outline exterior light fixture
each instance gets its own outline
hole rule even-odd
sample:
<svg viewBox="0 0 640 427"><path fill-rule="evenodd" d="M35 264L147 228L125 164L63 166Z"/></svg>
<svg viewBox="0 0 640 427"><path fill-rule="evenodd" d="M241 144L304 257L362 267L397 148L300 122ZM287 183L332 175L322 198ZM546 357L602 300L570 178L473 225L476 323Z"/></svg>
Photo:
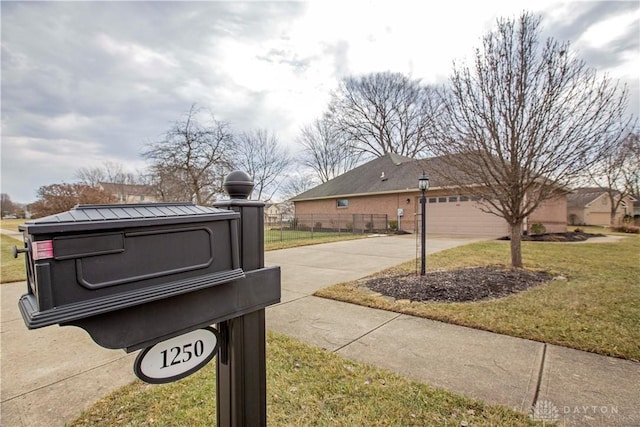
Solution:
<svg viewBox="0 0 640 427"><path fill-rule="evenodd" d="M418 187L421 192L420 205L421 203L421 271L420 275L424 276L426 272L426 192L429 188L429 179L423 170L421 177L418 178Z"/></svg>
<svg viewBox="0 0 640 427"><path fill-rule="evenodd" d="M423 174L419 177L418 182L418 188L423 192L427 191L429 188L429 179L423 170Z"/></svg>

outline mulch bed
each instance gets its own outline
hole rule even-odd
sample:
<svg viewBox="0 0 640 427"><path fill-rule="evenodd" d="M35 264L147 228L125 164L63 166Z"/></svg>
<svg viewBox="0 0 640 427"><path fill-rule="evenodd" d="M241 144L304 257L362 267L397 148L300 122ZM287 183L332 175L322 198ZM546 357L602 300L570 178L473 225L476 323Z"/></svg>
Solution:
<svg viewBox="0 0 640 427"><path fill-rule="evenodd" d="M581 232L568 232L564 233L548 233L536 235L532 235L522 236L522 241L530 241L553 242L577 242L584 241L590 238L597 237L604 237L604 234L596 234ZM500 240L510 240L510 236L506 236L499 239Z"/></svg>
<svg viewBox="0 0 640 427"><path fill-rule="evenodd" d="M554 276L546 272L538 272L519 269L512 269L496 266L457 269L459 270L429 272L424 276L420 276L414 273L410 274L379 277L368 280L361 285L371 290L392 298L423 302L462 302L477 301L500 298L534 287L552 280ZM579 231L575 232L556 233L522 236L522 241L561 242L581 242L593 237L602 237L604 234L595 234ZM509 240L508 236L499 240Z"/></svg>
<svg viewBox="0 0 640 427"><path fill-rule="evenodd" d="M467 268L451 271L445 271L427 272L424 277L414 273L410 274L381 277L371 279L362 284L364 286L375 292L397 299L405 299L413 301L462 302L500 298L547 282L554 277L548 273L506 268L497 266Z"/></svg>

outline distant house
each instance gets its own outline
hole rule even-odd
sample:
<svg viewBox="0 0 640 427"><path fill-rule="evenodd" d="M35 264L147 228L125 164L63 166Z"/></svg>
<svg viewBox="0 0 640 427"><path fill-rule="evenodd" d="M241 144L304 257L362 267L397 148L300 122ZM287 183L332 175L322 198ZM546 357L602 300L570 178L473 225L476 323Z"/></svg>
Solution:
<svg viewBox="0 0 640 427"><path fill-rule="evenodd" d="M286 201L287 202L275 203L266 203L264 211L264 223L267 225L278 225L293 218L293 203Z"/></svg>
<svg viewBox="0 0 640 427"><path fill-rule="evenodd" d="M152 186L114 183L108 183L102 182L97 185L101 190L114 195L119 203L129 204L130 203L150 203L159 201Z"/></svg>
<svg viewBox="0 0 640 427"><path fill-rule="evenodd" d="M418 188L418 178L424 169L429 175L438 159L417 160L393 154L386 154L316 187L298 195L290 200L294 202L296 216L315 214L339 214L343 216L362 214L386 214L389 221L399 221L398 229L412 232L416 230L420 210L419 199L421 194ZM467 194L462 193L443 179L432 173L427 194L426 216L427 220L427 233L433 234L493 236L503 236L509 234L509 227L504 219L479 209L478 201ZM544 202L527 220L527 224L542 223L548 232L566 232L566 196L560 195L555 199Z"/></svg>
<svg viewBox="0 0 640 427"><path fill-rule="evenodd" d="M620 204L615 216L613 224L611 222L611 201L608 194L608 190L600 188L590 187L581 187L573 190L567 197L567 223L573 225L591 225L604 226L617 225L621 223L625 215L634 216L634 202L637 200L631 196L625 197ZM619 193L617 192L616 200L618 200Z"/></svg>

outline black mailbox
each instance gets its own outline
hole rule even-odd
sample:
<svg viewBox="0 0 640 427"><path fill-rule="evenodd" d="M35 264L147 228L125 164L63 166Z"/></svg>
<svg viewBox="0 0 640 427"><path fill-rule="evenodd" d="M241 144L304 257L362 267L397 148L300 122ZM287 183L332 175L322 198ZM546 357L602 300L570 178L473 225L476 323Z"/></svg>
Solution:
<svg viewBox="0 0 640 427"><path fill-rule="evenodd" d="M24 237L24 248L14 248L15 257L20 252L26 253L27 293L20 298L19 307L26 325L31 329L56 324L77 326L85 329L98 344L104 347L129 351L148 348L137 357L134 370L141 378L155 382L170 381L188 375L206 364L218 349L216 384L217 426L266 426L266 355L265 308L280 301L280 267L264 268L263 202L248 200L254 184L246 173L234 170L225 178L224 187L232 200L217 203L215 207L203 207L188 203L167 203L124 205L80 205L67 212L28 222L20 227ZM175 364L182 366L164 373L157 373ZM192 354L202 358L189 364ZM187 358L178 359L181 349ZM206 340L210 354L204 354ZM216 323L216 332L208 326ZM156 365L158 354L163 361ZM202 338L192 343L193 336ZM169 361L168 354L176 356Z"/></svg>
<svg viewBox="0 0 640 427"><path fill-rule="evenodd" d="M28 281L27 292L18 303L27 327L36 328L56 324L69 324L84 327L98 344L108 348L137 349L200 326L207 325L239 315L249 310L279 301L279 270L263 269L248 275L242 270L239 258L238 229L240 214L231 210L199 206L189 203L157 203L130 205L80 205L67 212L27 222L19 228L23 231L25 246L18 252L25 252ZM267 285L256 290L257 281L266 274L276 287Z"/></svg>

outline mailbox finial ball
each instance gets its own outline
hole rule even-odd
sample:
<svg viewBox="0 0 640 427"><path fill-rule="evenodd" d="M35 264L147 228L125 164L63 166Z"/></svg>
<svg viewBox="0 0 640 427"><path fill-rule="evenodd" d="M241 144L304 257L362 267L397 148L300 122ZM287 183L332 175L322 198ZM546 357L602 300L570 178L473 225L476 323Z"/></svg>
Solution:
<svg viewBox="0 0 640 427"><path fill-rule="evenodd" d="M226 192L227 192L231 199L248 199L253 189L254 185L253 181L249 175L242 171L233 171L226 176L223 186Z"/></svg>

